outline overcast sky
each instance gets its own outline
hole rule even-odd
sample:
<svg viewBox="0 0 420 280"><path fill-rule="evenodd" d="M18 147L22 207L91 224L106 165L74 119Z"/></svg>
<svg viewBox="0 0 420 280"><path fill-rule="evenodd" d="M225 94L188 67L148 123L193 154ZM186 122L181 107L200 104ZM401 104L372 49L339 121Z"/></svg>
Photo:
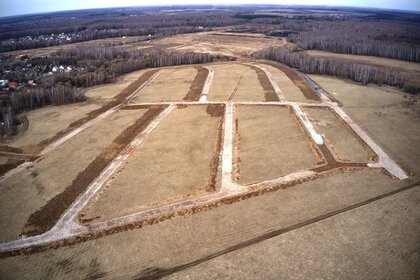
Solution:
<svg viewBox="0 0 420 280"><path fill-rule="evenodd" d="M4 0L0 0L0 17L15 15L38 13L56 11L94 8L107 7L138 6L189 4L250 4L254 3L259 4L283 4L288 5L292 4L299 5L322 5L345 6L370 7L394 9L420 11L420 0L331 0L288 0L284 1L280 0L227 0L224 1L218 0L213 1L209 0L123 0L16 0L10 1Z"/></svg>

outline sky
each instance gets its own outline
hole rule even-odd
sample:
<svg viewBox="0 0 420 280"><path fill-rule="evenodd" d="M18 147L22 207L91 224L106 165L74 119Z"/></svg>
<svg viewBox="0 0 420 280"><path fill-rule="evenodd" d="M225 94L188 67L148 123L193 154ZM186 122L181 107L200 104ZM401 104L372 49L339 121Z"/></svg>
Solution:
<svg viewBox="0 0 420 280"><path fill-rule="evenodd" d="M292 5L317 5L340 6L369 7L392 9L420 11L420 0L261 0L212 0L135 0L14 0L10 2L5 0L0 0L0 17L16 15L29 14L57 11L96 8L134 6L176 5L177 4L267 4Z"/></svg>

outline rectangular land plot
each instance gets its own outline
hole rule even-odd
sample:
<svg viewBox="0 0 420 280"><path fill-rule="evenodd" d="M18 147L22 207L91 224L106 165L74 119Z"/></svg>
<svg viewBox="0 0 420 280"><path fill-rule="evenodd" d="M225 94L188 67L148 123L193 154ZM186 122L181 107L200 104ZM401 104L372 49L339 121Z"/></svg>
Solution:
<svg viewBox="0 0 420 280"><path fill-rule="evenodd" d="M281 90L287 101L298 102L305 102L309 101L305 97L301 91L286 74L282 71L276 68L269 65L263 64L261 66L271 73L275 82L277 83Z"/></svg>
<svg viewBox="0 0 420 280"><path fill-rule="evenodd" d="M327 108L302 108L302 110L306 112L316 131L323 136L326 145L333 154L336 160L346 162L367 162L369 157L368 152L350 131L346 126L344 122L339 119L336 115Z"/></svg>
<svg viewBox="0 0 420 280"><path fill-rule="evenodd" d="M256 72L250 66L231 63L229 64L225 64L212 66L215 72L212 84L209 91L208 99L212 101L225 101L229 100L238 101L265 101L264 90L261 85Z"/></svg>
<svg viewBox="0 0 420 280"><path fill-rule="evenodd" d="M261 64L262 68L263 67L272 74L273 78L277 83L285 97L287 101L298 102L315 103L321 101L318 96L306 83L303 79L291 70L285 67L283 71L277 67L272 66L267 64ZM288 71L286 75L285 71ZM304 89L305 93L302 91Z"/></svg>
<svg viewBox="0 0 420 280"><path fill-rule="evenodd" d="M176 200L191 195L204 194L209 185L214 183L219 155L217 147L220 143L220 130L222 122L223 110L223 105L195 105L186 107L178 107L173 111L146 137L144 141L130 156L125 164L92 200L81 214L82 221L89 221L95 218L102 221L132 213Z"/></svg>
<svg viewBox="0 0 420 280"><path fill-rule="evenodd" d="M197 74L197 70L193 67L182 68L170 68L162 70L160 74L150 83L145 87L137 93L133 100L135 102L149 102L172 101L182 101L187 94Z"/></svg>
<svg viewBox="0 0 420 280"><path fill-rule="evenodd" d="M3 226L0 234L0 240L4 241L18 238L26 222L31 214L38 210L47 203L50 199L63 192L84 169L128 127L141 117L148 109L141 110L121 110L112 114L101 121L93 125L67 141L46 155L42 160L35 162L33 167L24 170L7 179L0 184L0 190L2 194L0 197L0 224Z"/></svg>
<svg viewBox="0 0 420 280"><path fill-rule="evenodd" d="M238 182L244 185L256 183L281 177L290 173L311 168L316 164L316 160L299 125L288 107L280 106L250 106L237 106L236 113L236 119L237 129L235 137L235 175L239 177Z"/></svg>

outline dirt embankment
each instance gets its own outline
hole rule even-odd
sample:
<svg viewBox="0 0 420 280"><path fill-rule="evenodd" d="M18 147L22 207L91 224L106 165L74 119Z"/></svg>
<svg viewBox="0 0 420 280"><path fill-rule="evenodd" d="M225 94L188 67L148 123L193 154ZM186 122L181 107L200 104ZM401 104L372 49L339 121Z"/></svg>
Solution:
<svg viewBox="0 0 420 280"><path fill-rule="evenodd" d="M19 154L22 153L22 149L8 146L0 146L0 152L13 153Z"/></svg>
<svg viewBox="0 0 420 280"><path fill-rule="evenodd" d="M264 63L276 68L280 70L285 73L288 78L292 80L292 81L301 91L307 99L311 100L320 101L320 97L318 95L301 77L294 71L288 67L284 66L280 64L266 61L264 61Z"/></svg>
<svg viewBox="0 0 420 280"><path fill-rule="evenodd" d="M89 185L116 156L131 142L133 138L146 128L151 121L164 110L165 106L151 106L149 110L139 119L132 125L127 128L114 140L112 144L105 149L102 153L91 162L86 169L79 173L70 186L69 186L61 193L50 200L40 209L31 215L26 223L22 234L28 236L37 235L45 232L52 228L57 221L64 212L79 195L84 192Z"/></svg>
<svg viewBox="0 0 420 280"><path fill-rule="evenodd" d="M224 104L211 104L207 105L206 112L213 117L219 118L219 121L217 127L216 139L214 145L213 152L213 156L210 163L210 175L208 183L206 187L206 192L212 192L216 190L216 184L217 174L219 166L220 160L220 154L222 143L222 130L224 118L224 114L225 106Z"/></svg>
<svg viewBox="0 0 420 280"><path fill-rule="evenodd" d="M197 71L197 73L192 84L191 85L189 90L187 94L183 99L185 101L199 101L201 94L207 78L209 71L207 68L199 66L194 67Z"/></svg>
<svg viewBox="0 0 420 280"><path fill-rule="evenodd" d="M144 83L154 75L158 70L151 70L146 72L142 75L135 81L129 85L123 90L111 101L105 104L100 108L93 111L87 114L87 116L72 123L65 129L60 131L52 137L44 140L36 145L32 145L24 147L23 150L26 153L33 154L37 154L42 151L42 149L65 135L71 131L79 127L85 123L95 118L101 114L122 103L128 97L133 93Z"/></svg>
<svg viewBox="0 0 420 280"><path fill-rule="evenodd" d="M264 91L265 100L268 101L279 101L279 99L270 81L265 72L261 69L255 66L250 65L251 68L257 73L258 79Z"/></svg>

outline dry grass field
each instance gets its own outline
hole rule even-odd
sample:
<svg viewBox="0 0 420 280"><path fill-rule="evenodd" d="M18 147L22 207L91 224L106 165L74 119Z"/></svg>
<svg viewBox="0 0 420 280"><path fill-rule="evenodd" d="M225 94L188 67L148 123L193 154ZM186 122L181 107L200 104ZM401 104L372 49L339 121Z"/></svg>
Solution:
<svg viewBox="0 0 420 280"><path fill-rule="evenodd" d="M10 225L1 232L0 237L1 241L11 240L17 238L22 231L25 223L30 215L41 207L49 200L66 189L78 175L101 153L103 149L108 147L113 140L127 127L138 119L147 110L125 111L126 110L117 112L82 132L59 147L51 152L39 161L34 162L33 167L26 169L20 173L0 183L0 190L2 194L0 197L0 223Z"/></svg>
<svg viewBox="0 0 420 280"><path fill-rule="evenodd" d="M253 69L246 65L234 63L235 64L230 63L228 64L223 64L212 66L215 72L208 96L208 99L212 101L225 101L229 100L236 101L264 101L264 91L257 77L257 73Z"/></svg>
<svg viewBox="0 0 420 280"><path fill-rule="evenodd" d="M343 121L339 120L328 108L304 108L303 110L307 113L309 118L318 132L323 135L327 146L335 156L337 160L345 162L368 162L368 154L359 141L350 132Z"/></svg>
<svg viewBox="0 0 420 280"><path fill-rule="evenodd" d="M211 107L198 105L175 109L149 136L141 147L135 151L123 167L98 196L88 207L83 219L89 219L96 217L102 221L117 217L160 205L196 194L205 193L210 183L211 165L217 137L217 131L222 110L215 115Z"/></svg>
<svg viewBox="0 0 420 280"><path fill-rule="evenodd" d="M384 86L380 87L374 85L362 86L356 83L349 81L345 81L331 77L315 75L311 75L311 78L341 102L343 103L343 108L353 120L368 132L383 148L387 152L396 160L407 166L414 173L419 175L420 169L420 151L416 143L420 143L420 101L418 96L407 94L395 88Z"/></svg>
<svg viewBox="0 0 420 280"><path fill-rule="evenodd" d="M270 180L301 170L313 167L316 163L315 158L300 130L297 122L291 112L289 108L277 106L238 106L237 111L236 120L238 128L236 135L236 150L235 175L240 183L246 185L263 181Z"/></svg>
<svg viewBox="0 0 420 280"><path fill-rule="evenodd" d="M245 33L236 33L224 32L221 30L219 31L194 33L177 35L163 38L146 43L142 43L132 44L142 48L147 47L164 48L169 50L184 51L190 51L206 53L210 52L211 53L217 55L236 56L247 55L254 51L260 50L269 46L280 46L285 44L285 40L281 38L276 38L259 34Z"/></svg>
<svg viewBox="0 0 420 280"><path fill-rule="evenodd" d="M135 102L148 102L171 101L181 101L187 94L198 71L192 67L188 68L171 68L163 70L161 72L153 81L144 88L137 93L136 97L132 100Z"/></svg>
<svg viewBox="0 0 420 280"><path fill-rule="evenodd" d="M118 96L130 85L134 91L149 81L157 72L138 71L125 76L119 83L90 89L86 92L88 103L99 106L117 100L123 104L107 116L61 143L27 167L0 181L0 224L4 225L0 235L0 241L17 240L11 243L0 243L0 248L22 244L23 248L0 252L0 274L12 278L69 278L75 275L80 278L118 278L151 279L166 276L184 278L186 271L200 279L201 274L195 268L206 264L250 248L247 244L275 242L276 246L284 246L284 251L268 252L276 259L289 258L294 238L286 234L302 234L300 230L317 226L328 217L336 218L335 213L347 213L389 194L416 183L419 178L420 155L416 144L420 139L417 98L388 87L365 87L328 77L310 76L343 104L343 110L394 160L409 172L410 177L400 180L383 171L385 167L367 166L369 152L344 123L349 120L331 112L336 104L321 101L302 79L297 79L296 72L255 62L251 63L266 68L286 98L268 106L266 95L268 77L261 79L261 73L248 65L236 62L212 63L205 66L215 70L207 98L199 101L184 99L193 87L196 98L203 90L204 75L197 79L197 67L164 67L157 77L139 91L130 102ZM81 117L77 109L73 118L64 106L54 108L55 115L45 116L49 108L31 111L32 115L41 114L47 123L61 118L70 122ZM50 227L44 226L45 235L38 235L34 215L41 212L48 218ZM32 127L30 122L27 139L43 134L43 127ZM69 200L69 187L81 183L85 186ZM334 156L348 165L338 165L321 147L328 147ZM261 258L261 252L251 250L245 257L253 259ZM330 233L331 242L342 248L341 239ZM315 235L314 241L305 247L309 254L318 242ZM336 249L328 247L315 250L326 255ZM261 274L270 267L251 265ZM34 236L24 239L18 239L22 231ZM63 198L63 212L57 212L59 201ZM382 215L378 207L369 214ZM381 257L392 260L390 252ZM152 106L147 102L158 102L159 106ZM401 231L412 232L412 227L408 227ZM350 252L351 257L358 257L357 252ZM224 276L221 270L212 274ZM242 100L251 104L241 106Z"/></svg>

